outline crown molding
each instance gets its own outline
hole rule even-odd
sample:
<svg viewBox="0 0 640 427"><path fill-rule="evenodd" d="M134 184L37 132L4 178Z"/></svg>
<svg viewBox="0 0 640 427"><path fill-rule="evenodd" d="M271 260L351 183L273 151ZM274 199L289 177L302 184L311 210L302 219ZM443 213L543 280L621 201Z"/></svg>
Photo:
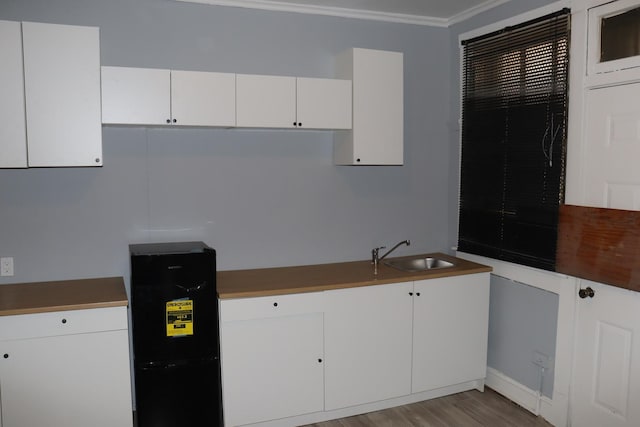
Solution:
<svg viewBox="0 0 640 427"><path fill-rule="evenodd" d="M459 13L449 18L440 18L427 16L404 14L327 6L300 4L271 0L174 0L181 2L195 3L224 6L246 8L320 15L351 18L426 26L447 27L459 23L488 10L508 2L509 0L488 0L483 3Z"/></svg>
<svg viewBox="0 0 640 427"><path fill-rule="evenodd" d="M483 3L474 7L457 14L448 19L448 26L456 24L466 20L476 15L508 2L509 0L488 0Z"/></svg>
<svg viewBox="0 0 640 427"><path fill-rule="evenodd" d="M265 0L176 0L174 1L215 5L247 8L300 13L332 16L389 22L440 27L446 27L450 24L448 19L413 15L364 10L325 6L296 4L285 2Z"/></svg>

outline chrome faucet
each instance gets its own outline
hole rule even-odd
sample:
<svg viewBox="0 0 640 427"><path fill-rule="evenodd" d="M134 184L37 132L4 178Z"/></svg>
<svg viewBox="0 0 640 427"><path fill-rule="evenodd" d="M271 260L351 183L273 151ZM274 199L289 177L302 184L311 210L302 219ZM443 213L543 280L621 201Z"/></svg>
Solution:
<svg viewBox="0 0 640 427"><path fill-rule="evenodd" d="M381 261L401 245L404 244L408 246L410 245L410 240L405 240L398 243L388 251L381 256L379 254L380 249L385 249L385 246L379 247L372 249L372 264L374 264L374 274L377 275L377 267L379 262Z"/></svg>

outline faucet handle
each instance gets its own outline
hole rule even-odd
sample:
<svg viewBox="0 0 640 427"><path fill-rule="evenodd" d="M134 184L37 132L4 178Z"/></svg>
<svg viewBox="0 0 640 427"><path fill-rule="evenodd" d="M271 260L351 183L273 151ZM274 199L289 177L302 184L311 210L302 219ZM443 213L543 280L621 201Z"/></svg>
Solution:
<svg viewBox="0 0 640 427"><path fill-rule="evenodd" d="M380 246L382 247L377 247L373 249L372 250L372 263L378 262L377 261L379 257L379 250L381 249L385 249L386 247L384 246Z"/></svg>

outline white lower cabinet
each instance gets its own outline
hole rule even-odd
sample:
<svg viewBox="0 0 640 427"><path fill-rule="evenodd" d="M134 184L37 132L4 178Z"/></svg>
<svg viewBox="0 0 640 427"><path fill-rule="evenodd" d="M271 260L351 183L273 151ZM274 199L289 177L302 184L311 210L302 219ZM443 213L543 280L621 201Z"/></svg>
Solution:
<svg viewBox="0 0 640 427"><path fill-rule="evenodd" d="M394 284L362 287L327 292L325 318L325 409L330 410L388 399L410 394L411 390L412 302L410 294L413 286L411 282Z"/></svg>
<svg viewBox="0 0 640 427"><path fill-rule="evenodd" d="M5 427L32 427L36 426L59 427L95 427L132 426L132 413L129 350L126 307L117 307L35 314L16 315L0 317L0 426Z"/></svg>
<svg viewBox="0 0 640 427"><path fill-rule="evenodd" d="M486 378L486 371L489 305L489 273L475 274L418 281L414 282L412 392L415 393Z"/></svg>
<svg viewBox="0 0 640 427"><path fill-rule="evenodd" d="M290 417L303 414L322 411L324 404L324 372L322 294L307 294L227 300L220 301L222 370L223 374L223 401L225 426L235 426Z"/></svg>
<svg viewBox="0 0 640 427"><path fill-rule="evenodd" d="M479 387L483 384L486 373L489 297L489 272L443 278L269 297L226 299L220 300L222 370L225 425L229 427L258 423L270 426L293 426L370 411L377 405L387 407Z"/></svg>

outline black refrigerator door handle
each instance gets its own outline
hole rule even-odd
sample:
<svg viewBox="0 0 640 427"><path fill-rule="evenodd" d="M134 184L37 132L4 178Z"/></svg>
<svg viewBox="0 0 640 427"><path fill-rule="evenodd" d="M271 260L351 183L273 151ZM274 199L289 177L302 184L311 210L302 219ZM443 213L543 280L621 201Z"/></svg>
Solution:
<svg viewBox="0 0 640 427"><path fill-rule="evenodd" d="M182 367L191 366L207 365L213 363L219 362L219 357L214 355L199 358L167 361L149 362L140 362L136 363L136 369L142 371L154 371L178 368Z"/></svg>
<svg viewBox="0 0 640 427"><path fill-rule="evenodd" d="M195 286L183 286L179 284L178 284L173 285L179 288L188 293L194 291L198 291L206 287L207 285L207 281L203 281L202 283L194 285Z"/></svg>

